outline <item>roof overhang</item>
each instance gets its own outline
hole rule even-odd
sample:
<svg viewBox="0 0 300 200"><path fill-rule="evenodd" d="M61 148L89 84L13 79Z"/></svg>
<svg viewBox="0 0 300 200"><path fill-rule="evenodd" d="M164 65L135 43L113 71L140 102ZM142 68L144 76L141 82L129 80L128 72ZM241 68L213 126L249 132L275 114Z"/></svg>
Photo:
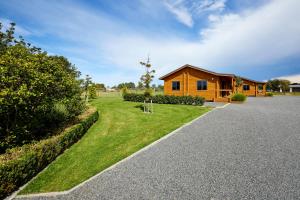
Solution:
<svg viewBox="0 0 300 200"><path fill-rule="evenodd" d="M186 65L182 65L184 66L178 68L163 76L159 78L159 80L163 80L169 76L185 68L190 68L207 73L217 76L230 77L236 77L236 75L232 74L223 73L219 73L211 71L198 67L187 64ZM241 77L242 79L257 83L261 84L265 84L267 82L263 82L252 80L247 78Z"/></svg>
<svg viewBox="0 0 300 200"><path fill-rule="evenodd" d="M233 77L236 75L232 74L218 73L211 71L198 67L193 66L188 64L184 65L183 66L178 68L175 70L174 70L167 74L159 78L159 80L163 80L167 77L185 68L190 68L200 71L207 73L212 74L216 76L224 76L229 77Z"/></svg>

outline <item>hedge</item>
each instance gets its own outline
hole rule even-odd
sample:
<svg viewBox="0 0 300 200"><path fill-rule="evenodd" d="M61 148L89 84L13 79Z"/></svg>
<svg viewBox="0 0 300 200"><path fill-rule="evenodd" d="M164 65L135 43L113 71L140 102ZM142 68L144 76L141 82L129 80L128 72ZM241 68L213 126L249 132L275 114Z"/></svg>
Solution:
<svg viewBox="0 0 300 200"><path fill-rule="evenodd" d="M153 103L164 104L177 104L196 105L203 105L205 101L206 100L202 97L196 96L197 97L189 96L179 96L161 95L157 95L149 97ZM145 98L145 97L143 94L127 93L128 94L124 94L123 97L125 101L140 102L144 102Z"/></svg>
<svg viewBox="0 0 300 200"><path fill-rule="evenodd" d="M271 92L267 92L265 95L265 96L272 97L273 97L274 94Z"/></svg>
<svg viewBox="0 0 300 200"><path fill-rule="evenodd" d="M247 97L245 97L247 96L241 93L237 93L233 95L231 99L233 101L241 101L241 102L245 101Z"/></svg>
<svg viewBox="0 0 300 200"><path fill-rule="evenodd" d="M0 156L0 200L7 196L34 177L58 156L62 153L69 147L80 139L94 122L99 118L98 112L94 109L90 109L79 117L80 122L72 127L68 128L60 134L52 137L48 139L42 140L36 143L32 144L25 145L21 147L12 149L5 153Z"/></svg>

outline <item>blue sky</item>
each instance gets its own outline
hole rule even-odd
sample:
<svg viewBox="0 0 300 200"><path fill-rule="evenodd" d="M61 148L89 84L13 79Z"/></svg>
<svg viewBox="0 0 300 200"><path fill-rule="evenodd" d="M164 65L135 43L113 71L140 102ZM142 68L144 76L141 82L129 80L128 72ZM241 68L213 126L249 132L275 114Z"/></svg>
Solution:
<svg viewBox="0 0 300 200"><path fill-rule="evenodd" d="M51 54L63 55L69 59L82 73L91 75L94 81L104 83L111 86L126 81L138 82L140 76L144 71L138 62L145 59L149 53L156 74L155 83L163 84L157 79L162 75L185 64L190 64L219 72L233 73L258 80L265 80L277 77L291 78L293 82L300 81L300 26L298 20L300 16L300 0L292 0L186 0L92 0L88 1L66 0L61 1L25 0L11 0L9 1L0 1L0 21L7 25L11 20L17 23L17 34L23 35L26 40L42 48Z"/></svg>

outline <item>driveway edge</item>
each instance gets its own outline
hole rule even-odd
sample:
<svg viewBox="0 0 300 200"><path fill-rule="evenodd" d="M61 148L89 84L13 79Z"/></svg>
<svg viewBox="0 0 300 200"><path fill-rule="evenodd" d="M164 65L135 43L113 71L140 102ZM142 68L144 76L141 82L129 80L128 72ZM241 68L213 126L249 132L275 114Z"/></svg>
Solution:
<svg viewBox="0 0 300 200"><path fill-rule="evenodd" d="M59 192L54 192L40 193L21 195L17 195L20 191L26 187L35 177L30 181L23 186L17 191L15 192L10 196L5 199L5 200L9 200L21 198L40 197L53 197L68 194L84 185L88 182L95 179L103 173L110 170L114 168L118 165L124 162L147 150L153 146L166 139L174 135L180 131L183 128L204 117L211 112L215 110L215 108L213 108L213 109L196 118L189 122L188 122L180 127L169 133L157 140L148 145L134 153L127 157L121 160L109 167L79 184L72 188L68 190ZM223 106L219 107L215 107L218 108L223 108L230 104L228 103Z"/></svg>

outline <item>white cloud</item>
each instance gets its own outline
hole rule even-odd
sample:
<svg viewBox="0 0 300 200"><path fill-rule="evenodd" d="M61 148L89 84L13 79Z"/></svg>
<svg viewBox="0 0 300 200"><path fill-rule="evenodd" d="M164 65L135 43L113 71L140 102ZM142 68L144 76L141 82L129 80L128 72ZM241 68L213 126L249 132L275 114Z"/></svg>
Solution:
<svg viewBox="0 0 300 200"><path fill-rule="evenodd" d="M159 76L183 64L188 63L213 69L235 73L237 69L239 73L248 70L254 69L258 66L262 67L279 61L286 58L299 55L300 51L300 46L295 44L300 44L300 27L295 19L300 18L300 13L297 11L300 6L300 1L286 0L284 1L274 1L256 10L249 10L239 14L234 14L220 15L211 26L203 31L200 39L192 41L188 41L181 38L168 37L154 38L144 37L140 35L126 35L120 38L111 37L108 41L115 41L119 46L113 46L108 43L104 43L107 55L110 55L111 60L117 65L138 66L135 61L139 58L149 53L158 69ZM221 68L211 68L211 66L217 66Z"/></svg>
<svg viewBox="0 0 300 200"><path fill-rule="evenodd" d="M170 1L165 1L165 5L168 10L173 14L174 14L178 21L189 27L193 27L194 23L194 17L196 20L200 14L207 12L220 12L224 10L225 6L226 0L212 0L192 1L172 0L168 0Z"/></svg>
<svg viewBox="0 0 300 200"><path fill-rule="evenodd" d="M262 67L293 56L299 56L300 48L300 27L297 20L300 16L298 9L300 5L300 1L290 0L275 0L255 10L248 10L241 13L230 13L225 15L217 14L211 14L209 27L201 31L198 39L190 39L179 37L175 32L153 32L146 34L118 20L108 18L105 14L84 8L75 4L69 5L62 3L47 5L39 5L39 0L34 6L23 3L18 12L24 12L30 8L31 12L24 14L37 23L37 19L43 26L42 31L69 42L53 47L50 51L55 52L55 48L59 51L63 51L79 68L84 73L89 73L101 81L105 80L110 84L115 84L122 80L131 81L138 81L139 77L143 70L139 64L140 59L145 58L149 52L153 65L157 72L157 77L187 63L222 72L238 73L248 70L259 71L258 66ZM186 20L187 26L193 24L192 18ZM182 1L177 1L175 6L182 5ZM151 5L147 5L147 10L150 14ZM269 79L275 75L269 75ZM223 6L218 6L220 10Z"/></svg>
<svg viewBox="0 0 300 200"><path fill-rule="evenodd" d="M225 7L226 0L202 0L204 1L199 1L193 2L191 9L195 11L196 12L200 13L208 11L223 11L226 6Z"/></svg>
<svg viewBox="0 0 300 200"><path fill-rule="evenodd" d="M288 80L292 83L300 83L300 74L294 74L296 75L291 75L276 77L272 79L283 79Z"/></svg>
<svg viewBox="0 0 300 200"><path fill-rule="evenodd" d="M186 7L174 4L174 5L170 3L166 2L165 3L165 4L168 10L175 15L178 20L179 21L189 27L193 27L194 22L193 21L191 14Z"/></svg>

